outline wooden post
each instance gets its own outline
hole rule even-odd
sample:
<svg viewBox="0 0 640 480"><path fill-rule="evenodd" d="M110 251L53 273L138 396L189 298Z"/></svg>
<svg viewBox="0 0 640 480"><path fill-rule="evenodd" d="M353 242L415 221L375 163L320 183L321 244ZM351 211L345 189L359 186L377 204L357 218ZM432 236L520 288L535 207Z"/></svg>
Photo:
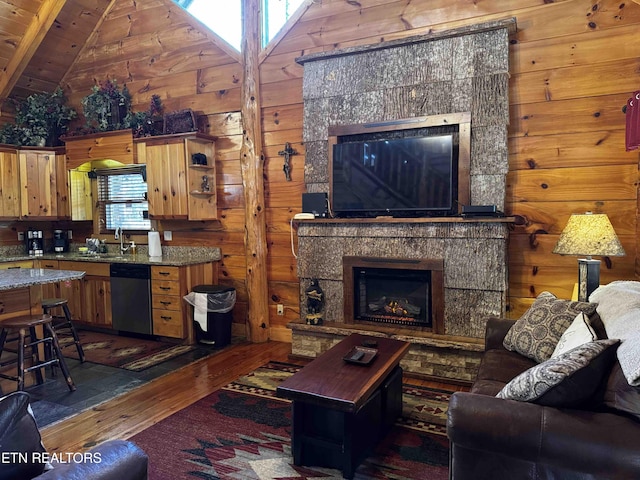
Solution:
<svg viewBox="0 0 640 480"><path fill-rule="evenodd" d="M243 16L242 56L243 60L242 104L241 110L243 133L243 140L240 152L240 160L245 202L245 228L246 284L249 302L248 311L248 337L251 342L258 343L267 341L269 337L269 319L267 273L266 212L264 190L264 160L262 150L259 59L258 55L260 48L260 0L242 0Z"/></svg>

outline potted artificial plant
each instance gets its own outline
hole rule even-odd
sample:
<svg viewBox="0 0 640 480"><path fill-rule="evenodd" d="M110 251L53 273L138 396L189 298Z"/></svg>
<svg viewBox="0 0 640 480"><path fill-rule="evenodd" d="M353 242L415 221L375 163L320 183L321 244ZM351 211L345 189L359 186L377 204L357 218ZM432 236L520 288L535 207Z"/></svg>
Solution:
<svg viewBox="0 0 640 480"><path fill-rule="evenodd" d="M121 90L117 85L116 81L108 80L101 84L93 86L90 94L86 96L81 100L85 122L86 130L90 133L120 130L132 127L133 117L131 109L131 97L130 93L125 85Z"/></svg>
<svg viewBox="0 0 640 480"><path fill-rule="evenodd" d="M24 146L42 146L53 147L61 145L60 137L68 130L69 122L77 116L77 112L66 104L66 98L62 89L58 87L54 92L33 94L17 104L15 118L15 123L5 124L0 131L0 142Z"/></svg>

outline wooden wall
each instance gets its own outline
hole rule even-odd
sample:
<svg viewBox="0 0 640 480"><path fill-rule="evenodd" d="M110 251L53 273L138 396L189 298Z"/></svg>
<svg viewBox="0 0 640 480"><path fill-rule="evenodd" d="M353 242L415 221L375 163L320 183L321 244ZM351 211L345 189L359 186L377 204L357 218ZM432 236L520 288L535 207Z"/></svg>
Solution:
<svg viewBox="0 0 640 480"><path fill-rule="evenodd" d="M501 1L425 0L319 0L307 2L306 10L292 27L261 55L261 68L268 241L268 269L271 339L290 340L286 323L299 317L299 290L296 274L296 260L291 252L289 219L301 209L301 195L304 190L304 146L302 142L302 69L294 59L305 54L450 29L462 25L515 16L518 29L511 42L510 120L509 137L510 163L505 213L525 216L527 225L514 229L510 244L510 291L511 315L519 315L543 289L563 297L569 297L577 277L577 258L553 255L551 251L570 214L589 210L608 213L628 255L603 262L602 281L637 278L637 224L638 152L624 152L624 115L621 110L631 92L640 88L640 5L634 2L578 0L507 0ZM168 111L189 108L207 115L210 133L219 137L217 164L220 222L168 224L161 226L174 232L172 245L208 245L221 247L223 255L222 281L237 288L236 328L242 328L246 314L243 194L239 162L241 136L239 116L241 67L238 54L208 34L169 0L116 0L62 84L76 106L96 80L111 78L130 87L137 109L146 109L152 94L159 94ZM292 158L291 182L285 181L279 152L287 141L300 153ZM285 316L276 316L277 303L285 304Z"/></svg>

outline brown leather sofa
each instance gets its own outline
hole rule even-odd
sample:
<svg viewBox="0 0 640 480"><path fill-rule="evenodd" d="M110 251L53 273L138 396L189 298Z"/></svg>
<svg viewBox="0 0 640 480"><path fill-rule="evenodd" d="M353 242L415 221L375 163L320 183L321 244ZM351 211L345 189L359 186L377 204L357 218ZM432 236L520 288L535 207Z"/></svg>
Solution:
<svg viewBox="0 0 640 480"><path fill-rule="evenodd" d="M502 342L514 320L491 318L486 325L485 349L477 377L470 392L459 392L452 395L448 410L447 431L450 442L450 480L512 480L535 479L553 480L640 479L640 387L631 387L626 380L616 360L596 395L582 408L558 408L494 397L502 387L517 375L535 365L534 361L504 348ZM606 338L603 329L597 329L599 338Z"/></svg>
<svg viewBox="0 0 640 480"><path fill-rule="evenodd" d="M120 440L107 441L86 452L66 452L48 453L41 441L40 433L29 405L29 394L22 392L15 392L0 399L0 479L78 480L147 480L148 456L132 442Z"/></svg>

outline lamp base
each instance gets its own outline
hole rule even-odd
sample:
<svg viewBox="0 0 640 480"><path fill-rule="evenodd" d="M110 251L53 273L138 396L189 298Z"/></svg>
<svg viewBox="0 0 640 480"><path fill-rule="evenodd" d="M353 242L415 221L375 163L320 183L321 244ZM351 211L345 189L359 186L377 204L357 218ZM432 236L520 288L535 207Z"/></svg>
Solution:
<svg viewBox="0 0 640 480"><path fill-rule="evenodd" d="M586 259L578 259L578 276L579 282L578 301L587 302L590 295L599 285L600 265L600 260Z"/></svg>

